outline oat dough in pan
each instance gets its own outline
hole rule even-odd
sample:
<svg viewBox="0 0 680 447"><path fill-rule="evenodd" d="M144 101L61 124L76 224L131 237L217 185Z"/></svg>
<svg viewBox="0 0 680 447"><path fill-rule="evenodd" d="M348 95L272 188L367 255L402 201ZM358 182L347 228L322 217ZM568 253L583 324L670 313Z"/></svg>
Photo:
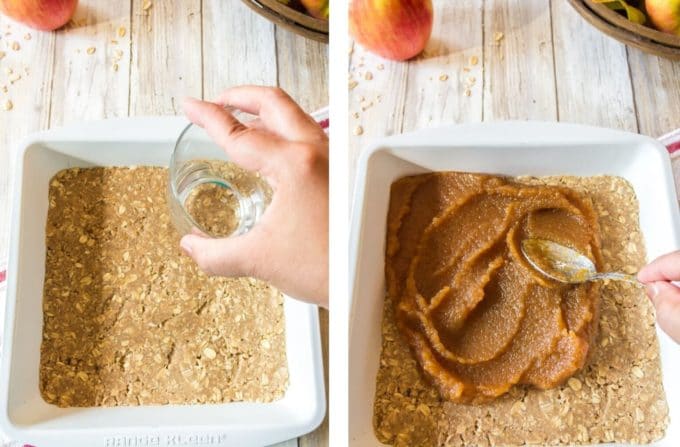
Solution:
<svg viewBox="0 0 680 447"><path fill-rule="evenodd" d="M46 402L63 407L211 403L238 401L268 402L281 398L288 384L282 294L266 284L249 278L229 279L207 277L179 249L179 238L170 221L166 201L167 170L161 167L70 169L59 172L50 182L47 227L47 249L43 305L44 325L40 366L40 391Z"/></svg>
<svg viewBox="0 0 680 447"><path fill-rule="evenodd" d="M549 390L540 390L533 387L515 387L507 394L490 402L477 405L458 404L442 399L437 389L422 375L408 345L395 325L395 301L386 296L382 327L382 348L374 408L375 435L383 442L399 446L418 445L426 446L509 445L539 444L560 445L614 442L647 443L662 437L668 422L668 410L661 382L658 341L655 332L653 310L642 290L626 283L611 282L601 285L599 332L591 348L590 359L583 369L563 385ZM521 178L516 180L528 184L562 185L578 190L591 198L600 228L603 264L603 269L634 272L646 262L638 221L638 206L632 187L622 178L599 176L584 178L569 177ZM389 222L399 204L399 198L392 197ZM409 237L393 233L396 228L388 226L388 237ZM450 200L461 192L450 191L451 195L437 198L443 201Z"/></svg>

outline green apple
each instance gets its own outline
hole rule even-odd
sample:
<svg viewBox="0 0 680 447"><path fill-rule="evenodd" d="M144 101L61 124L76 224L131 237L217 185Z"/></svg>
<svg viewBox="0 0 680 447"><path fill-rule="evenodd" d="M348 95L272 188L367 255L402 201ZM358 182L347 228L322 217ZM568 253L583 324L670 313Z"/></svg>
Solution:
<svg viewBox="0 0 680 447"><path fill-rule="evenodd" d="M301 0L301 2L306 9L309 13L311 15L316 18L328 20L329 16L329 0Z"/></svg>

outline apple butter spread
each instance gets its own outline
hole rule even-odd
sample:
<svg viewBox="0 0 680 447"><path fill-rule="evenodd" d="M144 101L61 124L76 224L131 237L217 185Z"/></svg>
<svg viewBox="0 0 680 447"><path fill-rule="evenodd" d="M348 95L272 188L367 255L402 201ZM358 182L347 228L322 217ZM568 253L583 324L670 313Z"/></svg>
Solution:
<svg viewBox="0 0 680 447"><path fill-rule="evenodd" d="M436 387L443 398L460 403L478 403L491 400L507 392L515 385L524 384L546 389L558 386L584 366L596 327L599 305L599 286L595 283L571 285L551 280L534 269L523 256L520 247L523 240L529 238L547 239L569 247L589 257L600 271L602 264L597 218L589 198L567 187L522 184L503 177L458 173L432 173L400 179L393 184L388 222L386 257L386 278L389 297L397 304L395 317L398 328L410 346L424 374Z"/></svg>

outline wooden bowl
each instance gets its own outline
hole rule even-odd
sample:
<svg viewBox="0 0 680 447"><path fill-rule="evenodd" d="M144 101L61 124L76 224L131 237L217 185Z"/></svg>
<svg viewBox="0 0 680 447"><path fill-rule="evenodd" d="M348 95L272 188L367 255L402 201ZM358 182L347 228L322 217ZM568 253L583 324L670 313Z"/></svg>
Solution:
<svg viewBox="0 0 680 447"><path fill-rule="evenodd" d="M623 16L602 4L589 0L568 0L572 7L588 22L602 32L623 43L652 54L670 59L680 60L680 37L661 32L655 29L629 21Z"/></svg>
<svg viewBox="0 0 680 447"><path fill-rule="evenodd" d="M328 43L328 21L315 18L311 16L299 11L276 0L241 0L248 6L257 13L278 25L305 37L319 42Z"/></svg>

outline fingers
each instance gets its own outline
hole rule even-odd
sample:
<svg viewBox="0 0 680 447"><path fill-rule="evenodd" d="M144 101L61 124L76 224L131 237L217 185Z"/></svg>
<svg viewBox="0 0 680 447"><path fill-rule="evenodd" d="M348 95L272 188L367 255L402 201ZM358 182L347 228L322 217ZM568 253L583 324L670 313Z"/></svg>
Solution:
<svg viewBox="0 0 680 447"><path fill-rule="evenodd" d="M254 254L258 251L253 249L252 231L246 235L221 239L213 239L189 233L181 238L180 245L183 251L194 260L201 270L210 275L215 275L232 277L251 276L257 276L258 265Z"/></svg>
<svg viewBox="0 0 680 447"><path fill-rule="evenodd" d="M209 135L229 156L233 161L246 169L261 172L266 175L267 167L267 161L271 159L271 146L276 143L276 137L270 134L254 128L246 126L240 122L228 111L218 104L212 103L191 98L187 98L184 103L184 110L190 121L204 128Z"/></svg>
<svg viewBox="0 0 680 447"><path fill-rule="evenodd" d="M675 251L659 257L641 269L637 276L641 282L646 283L657 281L667 281L680 280L680 251Z"/></svg>
<svg viewBox="0 0 680 447"><path fill-rule="evenodd" d="M680 288L679 288L665 281L651 282L647 286L647 293L655 307L658 324L675 342L680 343Z"/></svg>
<svg viewBox="0 0 680 447"><path fill-rule="evenodd" d="M259 116L265 126L271 131L276 133L286 139L296 141L308 141L311 136L326 138L324 132L317 123L286 93L281 89L273 87L255 86L240 86L227 89L215 101L223 105L228 105L249 113Z"/></svg>

